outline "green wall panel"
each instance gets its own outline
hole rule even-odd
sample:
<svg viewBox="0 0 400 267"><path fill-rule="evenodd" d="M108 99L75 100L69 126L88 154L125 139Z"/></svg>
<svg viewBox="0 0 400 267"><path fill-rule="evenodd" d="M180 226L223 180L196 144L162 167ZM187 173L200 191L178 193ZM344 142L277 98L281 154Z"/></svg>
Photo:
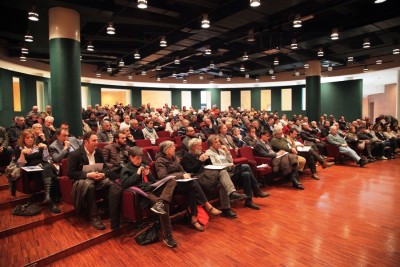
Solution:
<svg viewBox="0 0 400 267"><path fill-rule="evenodd" d="M321 84L321 114L325 113L329 115L331 114L338 118L343 115L347 121L352 121L358 118L362 118L362 104L363 84L363 80L353 80L349 81L345 81L332 83L325 83Z"/></svg>

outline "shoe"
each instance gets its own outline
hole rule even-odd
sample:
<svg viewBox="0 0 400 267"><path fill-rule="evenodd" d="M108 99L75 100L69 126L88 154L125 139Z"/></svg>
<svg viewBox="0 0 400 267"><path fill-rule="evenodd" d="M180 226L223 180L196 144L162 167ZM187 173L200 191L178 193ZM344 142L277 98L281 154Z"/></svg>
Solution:
<svg viewBox="0 0 400 267"><path fill-rule="evenodd" d="M322 164L322 168L324 169L332 166L333 165L335 164L332 162L323 161L325 162Z"/></svg>
<svg viewBox="0 0 400 267"><path fill-rule="evenodd" d="M164 208L164 204L160 201L157 201L151 208L150 210L154 212L154 213L161 214L161 215L166 214L166 212Z"/></svg>
<svg viewBox="0 0 400 267"><path fill-rule="evenodd" d="M193 227L197 230L202 232L203 230L204 232L204 228L197 220L193 222L191 222L191 223Z"/></svg>
<svg viewBox="0 0 400 267"><path fill-rule="evenodd" d="M360 159L357 163L360 167L364 167L367 163L366 160Z"/></svg>
<svg viewBox="0 0 400 267"><path fill-rule="evenodd" d="M209 209L208 208L208 213L209 213L214 216L217 216L221 214L222 212L214 207L210 206L212 207Z"/></svg>
<svg viewBox="0 0 400 267"><path fill-rule="evenodd" d="M297 189L304 190L304 186L299 182L296 180L295 182L294 180L292 186Z"/></svg>
<svg viewBox="0 0 400 267"><path fill-rule="evenodd" d="M258 186L256 190L255 189L253 193L254 197L264 198L270 196L270 193L261 191L261 190Z"/></svg>
<svg viewBox="0 0 400 267"><path fill-rule="evenodd" d="M49 207L48 207L50 211L51 212L55 214L57 214L61 213L61 211L58 207L53 201L50 205L49 203Z"/></svg>
<svg viewBox="0 0 400 267"><path fill-rule="evenodd" d="M222 209L222 211L221 216L233 219L237 218L237 214L235 213L230 209Z"/></svg>
<svg viewBox="0 0 400 267"><path fill-rule="evenodd" d="M382 160L387 160L388 158L384 156L380 156L382 157L378 157L377 159Z"/></svg>
<svg viewBox="0 0 400 267"><path fill-rule="evenodd" d="M91 224L95 229L100 230L104 230L106 227L105 226L102 222L99 216L94 216L96 217L92 217L91 222Z"/></svg>
<svg viewBox="0 0 400 267"><path fill-rule="evenodd" d="M250 200L246 200L244 206L255 210L260 210L260 207L252 202L251 199Z"/></svg>
<svg viewBox="0 0 400 267"><path fill-rule="evenodd" d="M241 194L236 191L232 192L230 195L229 193L229 197L230 201L233 201L243 199L247 197L245 194Z"/></svg>
<svg viewBox="0 0 400 267"><path fill-rule="evenodd" d="M172 235L170 235L163 239L164 242L168 247L173 248L177 246L177 244L175 240L173 239Z"/></svg>
<svg viewBox="0 0 400 267"><path fill-rule="evenodd" d="M324 155L322 155L320 156L324 159L327 159L328 157Z"/></svg>
<svg viewBox="0 0 400 267"><path fill-rule="evenodd" d="M320 180L320 179L316 174L312 174L311 177L312 178L316 180Z"/></svg>

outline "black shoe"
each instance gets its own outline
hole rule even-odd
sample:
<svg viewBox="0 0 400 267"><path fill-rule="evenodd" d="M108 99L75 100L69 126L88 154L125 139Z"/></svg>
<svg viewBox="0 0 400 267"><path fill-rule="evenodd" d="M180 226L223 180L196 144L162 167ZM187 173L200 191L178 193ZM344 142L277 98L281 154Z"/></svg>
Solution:
<svg viewBox="0 0 400 267"><path fill-rule="evenodd" d="M261 191L262 190L258 187L255 191L254 189L253 195L254 193L254 197L264 198L270 196L270 193Z"/></svg>
<svg viewBox="0 0 400 267"><path fill-rule="evenodd" d="M312 174L311 177L312 178L316 180L320 180L320 179L316 174Z"/></svg>
<svg viewBox="0 0 400 267"><path fill-rule="evenodd" d="M296 180L294 181L293 182L292 186L297 189L304 190L304 186L299 182Z"/></svg>
<svg viewBox="0 0 400 267"><path fill-rule="evenodd" d="M244 206L255 210L260 210L260 207L259 206L255 204L250 200L249 201L247 200L244 205L246 205Z"/></svg>
<svg viewBox="0 0 400 267"><path fill-rule="evenodd" d="M53 214L57 214L61 213L61 211L55 203L54 202L50 204L49 203L49 208L50 212L55 213Z"/></svg>
<svg viewBox="0 0 400 267"><path fill-rule="evenodd" d="M247 195L238 193L239 192L235 191L230 194L229 195L229 199L232 201L243 199L247 197Z"/></svg>
<svg viewBox="0 0 400 267"><path fill-rule="evenodd" d="M364 167L367 163L367 161L362 159L360 159L357 164L361 167Z"/></svg>
<svg viewBox="0 0 400 267"><path fill-rule="evenodd" d="M237 214L235 213L230 209L222 209L222 211L221 216L222 216L233 219L237 218Z"/></svg>
<svg viewBox="0 0 400 267"><path fill-rule="evenodd" d="M100 230L104 230L106 227L105 226L102 222L99 216L94 216L96 217L92 217L91 222L91 224L95 229Z"/></svg>
<svg viewBox="0 0 400 267"><path fill-rule="evenodd" d="M166 214L166 212L164 208L164 204L160 201L156 202L151 208L151 211L155 212L153 213L162 214Z"/></svg>
<svg viewBox="0 0 400 267"><path fill-rule="evenodd" d="M173 239L172 235L168 236L163 239L164 242L168 247L173 248L177 246L177 244L175 240Z"/></svg>

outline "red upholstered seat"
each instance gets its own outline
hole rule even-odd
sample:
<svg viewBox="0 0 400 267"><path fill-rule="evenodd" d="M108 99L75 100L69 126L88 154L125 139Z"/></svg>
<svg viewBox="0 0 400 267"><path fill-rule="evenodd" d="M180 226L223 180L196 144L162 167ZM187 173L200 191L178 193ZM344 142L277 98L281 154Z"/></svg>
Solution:
<svg viewBox="0 0 400 267"><path fill-rule="evenodd" d="M170 132L166 131L161 131L157 132L157 134L159 138L168 137L168 138L172 136L171 135Z"/></svg>
<svg viewBox="0 0 400 267"><path fill-rule="evenodd" d="M238 157L238 156L235 149L230 149L230 153L231 153L233 159L233 163L236 165L243 164L248 164L248 162L247 158L242 157Z"/></svg>
<svg viewBox="0 0 400 267"><path fill-rule="evenodd" d="M272 173L272 160L269 158L260 157L256 157L253 155L253 151L251 147L242 147L238 149L241 157L247 158L249 164L252 168L253 172L258 180L260 180L265 176ZM266 167L261 168L257 168L257 166L263 164L268 164L268 166Z"/></svg>

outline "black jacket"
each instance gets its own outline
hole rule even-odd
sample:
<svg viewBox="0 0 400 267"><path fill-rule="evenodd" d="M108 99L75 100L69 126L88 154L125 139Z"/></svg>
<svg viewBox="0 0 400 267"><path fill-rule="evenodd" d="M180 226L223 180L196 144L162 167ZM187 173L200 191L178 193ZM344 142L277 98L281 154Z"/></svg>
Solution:
<svg viewBox="0 0 400 267"><path fill-rule="evenodd" d="M68 175L71 179L75 180L86 179L87 172L82 171L84 165L88 165L89 164L89 160L86 154L86 152L84 146L81 146L80 148L72 152L69 156L68 171ZM95 163L104 163L104 159L103 155L101 150L97 148L94 156L95 158ZM104 164L104 166L102 172L107 173L106 165Z"/></svg>

